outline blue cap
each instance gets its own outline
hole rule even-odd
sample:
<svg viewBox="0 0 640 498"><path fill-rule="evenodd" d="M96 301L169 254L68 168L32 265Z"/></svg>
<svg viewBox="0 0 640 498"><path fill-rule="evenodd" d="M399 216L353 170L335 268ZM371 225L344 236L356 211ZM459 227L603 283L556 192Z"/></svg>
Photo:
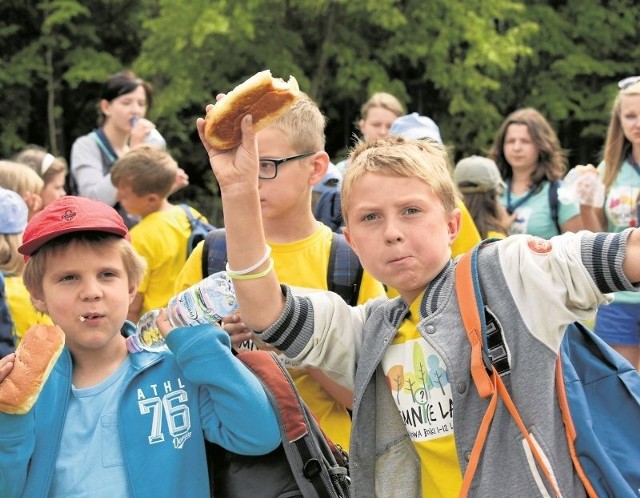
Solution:
<svg viewBox="0 0 640 498"><path fill-rule="evenodd" d="M312 190L321 194L326 191L333 190L340 190L341 183L342 179L342 175L338 169L334 164L330 162L326 174L318 184L314 185Z"/></svg>
<svg viewBox="0 0 640 498"><path fill-rule="evenodd" d="M25 202L19 194L11 190L0 187L0 234L19 234L23 232L27 224L29 211Z"/></svg>
<svg viewBox="0 0 640 498"><path fill-rule="evenodd" d="M395 135L410 139L418 140L423 139L432 139L442 144L442 139L440 133L439 128L431 118L419 115L415 112L397 118L393 123L389 131L389 135Z"/></svg>

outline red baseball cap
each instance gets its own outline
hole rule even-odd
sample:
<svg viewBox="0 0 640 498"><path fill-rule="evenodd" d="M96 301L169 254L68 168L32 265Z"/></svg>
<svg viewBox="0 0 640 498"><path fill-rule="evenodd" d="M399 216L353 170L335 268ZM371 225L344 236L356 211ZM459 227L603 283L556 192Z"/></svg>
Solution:
<svg viewBox="0 0 640 498"><path fill-rule="evenodd" d="M17 250L25 256L30 256L47 242L64 234L81 231L102 232L111 233L129 239L128 229L119 213L112 207L103 202L79 196L65 196L56 200L34 215L25 228L23 235L23 243Z"/></svg>

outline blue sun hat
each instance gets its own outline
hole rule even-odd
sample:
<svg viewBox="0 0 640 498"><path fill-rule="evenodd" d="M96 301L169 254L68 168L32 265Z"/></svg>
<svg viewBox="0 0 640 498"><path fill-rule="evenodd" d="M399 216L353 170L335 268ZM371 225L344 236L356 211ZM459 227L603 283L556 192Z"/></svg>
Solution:
<svg viewBox="0 0 640 498"><path fill-rule="evenodd" d="M397 118L392 124L389 131L389 135L396 135L408 139L418 140L425 139L431 139L443 144L439 128L435 122L429 117L419 115L417 111Z"/></svg>
<svg viewBox="0 0 640 498"><path fill-rule="evenodd" d="M11 190L0 187L0 234L19 234L23 232L27 224L29 211L27 205L19 194Z"/></svg>
<svg viewBox="0 0 640 498"><path fill-rule="evenodd" d="M325 175L320 182L313 186L312 190L316 192L321 194L327 191L335 190L339 191L341 186L342 175L338 169L333 163L329 163L329 166Z"/></svg>

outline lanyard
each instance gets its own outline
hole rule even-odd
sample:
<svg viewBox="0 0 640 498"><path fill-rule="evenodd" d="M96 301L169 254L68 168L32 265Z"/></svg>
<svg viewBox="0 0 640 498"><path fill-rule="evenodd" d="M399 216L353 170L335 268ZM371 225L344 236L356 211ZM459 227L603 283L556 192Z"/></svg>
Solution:
<svg viewBox="0 0 640 498"><path fill-rule="evenodd" d="M528 200L538 190L539 184L533 186L524 196L514 203L511 202L511 198L512 190L511 192L512 179L507 179L507 204L506 209L509 215L513 214L514 211Z"/></svg>
<svg viewBox="0 0 640 498"><path fill-rule="evenodd" d="M638 174L640 175L640 166L637 162L636 163L632 154L629 154L629 156L627 160L629 163Z"/></svg>

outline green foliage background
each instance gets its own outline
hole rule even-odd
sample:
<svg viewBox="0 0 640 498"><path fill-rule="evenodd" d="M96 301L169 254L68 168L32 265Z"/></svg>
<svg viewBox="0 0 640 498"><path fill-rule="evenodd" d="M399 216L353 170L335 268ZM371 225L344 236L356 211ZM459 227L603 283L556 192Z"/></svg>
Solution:
<svg viewBox="0 0 640 498"><path fill-rule="evenodd" d="M189 200L220 224L216 185L195 132L195 120L217 93L227 91L253 73L268 67L275 76L295 75L303 89L317 101L328 117L327 150L336 161L343 157L352 143L360 105L375 91L387 91L399 97L409 110L433 117L456 160L465 155L486 153L497 128L508 113L522 106L535 106L552 122L573 164L599 161L610 106L619 78L640 73L640 11L635 0L590 1L426 0L56 0L29 1L3 0L0 6L0 157L10 158L25 145L33 142L67 158L73 139L95 127L97 99L100 85L108 75L128 67L153 84L155 91L150 116L167 139L171 152L191 177L192 186L176 194L176 200Z"/></svg>

